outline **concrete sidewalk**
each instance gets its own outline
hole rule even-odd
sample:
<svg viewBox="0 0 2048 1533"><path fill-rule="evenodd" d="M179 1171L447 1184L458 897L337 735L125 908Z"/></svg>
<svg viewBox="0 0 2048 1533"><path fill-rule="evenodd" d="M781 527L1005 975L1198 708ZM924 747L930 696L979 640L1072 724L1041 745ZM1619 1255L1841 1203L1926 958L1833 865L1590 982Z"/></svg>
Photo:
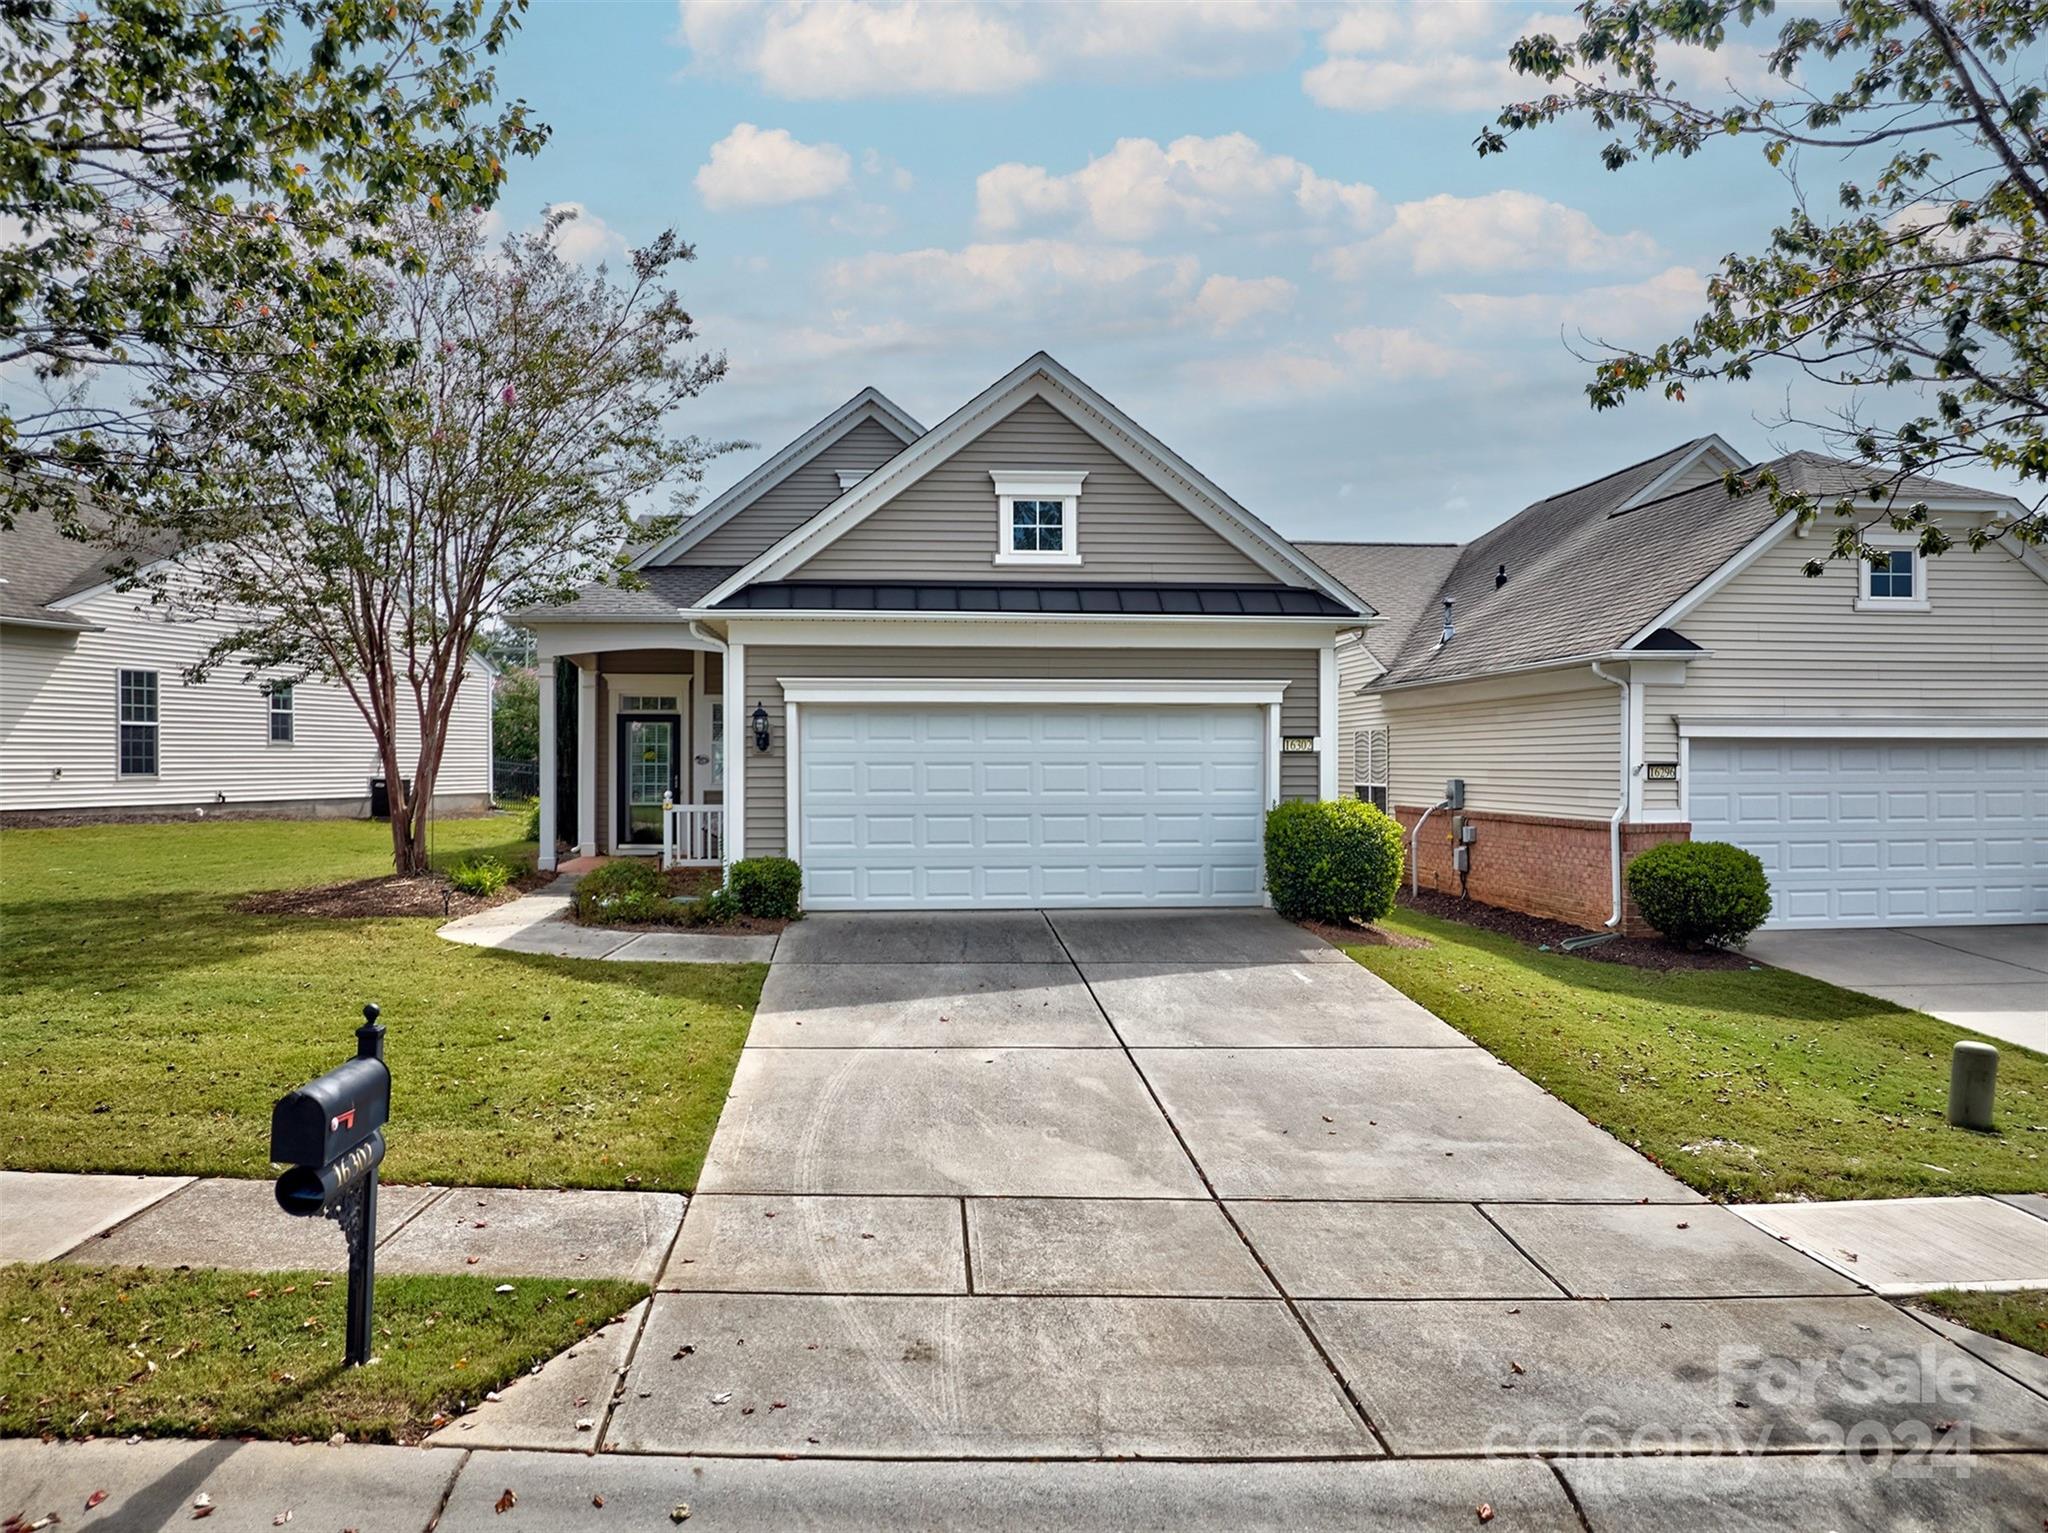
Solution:
<svg viewBox="0 0 2048 1533"><path fill-rule="evenodd" d="M98 1266L189 1266L256 1271L341 1271L346 1262L344 1235L330 1220L292 1218L277 1208L271 1181L90 1176L0 1171L0 1262L63 1260ZM631 1191L559 1191L386 1185L379 1189L379 1273L480 1273L506 1277L610 1277L653 1283L682 1219L685 1201L679 1194Z"/></svg>
<svg viewBox="0 0 2048 1533"><path fill-rule="evenodd" d="M1188 1533L1265 1529L1328 1533L1632 1533L1754 1533L1785 1528L1883 1528L1888 1533L2002 1533L2035 1526L2048 1485L2048 1456L2028 1454L1861 1460L1832 1457L1441 1459L1242 1464L1097 1462L1032 1464L687 1458L233 1442L43 1443L0 1441L0 1479L6 1507L29 1521L56 1513L63 1527L153 1533L190 1527L199 1496L214 1508L206 1524L220 1533L260 1533L278 1527L387 1533L518 1533L518 1529L869 1530L880 1528L978 1533L1060 1533L1093 1528Z"/></svg>
<svg viewBox="0 0 2048 1533"><path fill-rule="evenodd" d="M1905 1296L1949 1288L1986 1292L2048 1287L2048 1196L2008 1195L1746 1205L1733 1208L1746 1221L1882 1295Z"/></svg>

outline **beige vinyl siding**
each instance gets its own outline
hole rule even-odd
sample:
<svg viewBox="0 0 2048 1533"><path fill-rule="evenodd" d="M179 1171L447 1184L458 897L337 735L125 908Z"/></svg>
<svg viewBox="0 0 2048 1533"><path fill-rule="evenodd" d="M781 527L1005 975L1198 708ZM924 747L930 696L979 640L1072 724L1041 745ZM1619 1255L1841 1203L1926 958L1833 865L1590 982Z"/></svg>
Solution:
<svg viewBox="0 0 2048 1533"><path fill-rule="evenodd" d="M798 568L792 579L1214 582L1276 584L1272 576L1179 505L1044 399L1032 399L969 442ZM998 565L998 503L991 470L1086 470L1079 500L1076 546L1084 562L1077 566Z"/></svg>
<svg viewBox="0 0 2048 1533"><path fill-rule="evenodd" d="M1318 651L1257 649L1014 649L972 646L955 648L746 645L744 712L759 703L770 717L771 749L761 753L744 737L746 854L777 855L786 849L786 716L778 677L1073 678L1131 679L1205 677L1220 680L1284 680L1289 683L1281 707L1282 734L1314 736L1318 730ZM1313 754L1284 754L1281 759L1281 796L1289 800L1318 797L1318 758Z"/></svg>
<svg viewBox="0 0 2048 1533"><path fill-rule="evenodd" d="M1468 809L1506 813L1605 818L1613 813L1619 792L1619 688L1579 671L1395 690L1380 695L1390 738L1392 801L1399 804L1424 807L1440 800L1446 779L1465 778Z"/></svg>
<svg viewBox="0 0 2048 1533"><path fill-rule="evenodd" d="M0 630L0 810L19 811L211 804L242 805L364 801L368 779L384 772L367 724L346 689L334 682L306 679L294 685L292 742L269 740L269 698L237 665L222 666L205 683L187 684L182 675L231 626L225 619L180 616L174 623L141 592L108 592L76 604L72 614L104 626L100 632L67 633L8 625ZM437 796L489 794L491 677L473 662L461 682L436 788ZM117 672L123 669L155 671L158 679L158 773L152 776L121 776L117 764ZM400 681L399 754L402 775L410 775L417 758L418 733L410 690Z"/></svg>
<svg viewBox="0 0 2048 1533"><path fill-rule="evenodd" d="M1383 700L1378 694L1361 694L1361 689L1382 671L1382 667L1361 644L1340 644L1337 653L1338 697L1338 791L1340 796L1350 797L1356 785L1357 736L1363 731L1384 726L1386 722Z"/></svg>
<svg viewBox="0 0 2048 1533"><path fill-rule="evenodd" d="M2048 584L2004 551L1957 549L1922 562L1930 611L1889 613L1855 610L1859 571L1841 562L1811 580L1801 572L1807 559L1825 555L1823 536L1783 537L1675 626L1711 654L1689 665L1685 685L1645 688L1645 758L1678 760L1678 721L1723 718L1863 719L1896 721L1906 733L1912 724L1968 717L2048 721ZM1646 784L1646 808L1675 808L1679 798L1674 784Z"/></svg>
<svg viewBox="0 0 2048 1533"><path fill-rule="evenodd" d="M749 562L841 495L837 472L875 469L901 451L905 443L877 420L862 420L731 517L724 524L668 562L739 565Z"/></svg>

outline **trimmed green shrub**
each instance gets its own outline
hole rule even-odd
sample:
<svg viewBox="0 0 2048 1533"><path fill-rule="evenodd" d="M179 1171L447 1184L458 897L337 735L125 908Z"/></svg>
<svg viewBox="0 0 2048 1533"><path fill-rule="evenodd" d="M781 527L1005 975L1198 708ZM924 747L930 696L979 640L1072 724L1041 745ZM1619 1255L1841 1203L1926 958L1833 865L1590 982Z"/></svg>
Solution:
<svg viewBox="0 0 2048 1533"><path fill-rule="evenodd" d="M1644 919L1667 938L1689 947L1702 943L1721 944L1740 942L1765 921L1771 910L1770 888L1760 860L1751 853L1724 842L1670 842L1645 850L1626 866L1627 889Z"/></svg>
<svg viewBox="0 0 2048 1533"><path fill-rule="evenodd" d="M800 915L801 871L797 862L781 857L755 857L733 863L728 874L727 888L740 913L750 917L766 919L795 919Z"/></svg>
<svg viewBox="0 0 2048 1533"><path fill-rule="evenodd" d="M652 922L674 920L674 903L662 891L659 872L650 859L621 859L603 864L581 877L574 895L576 916L585 922L628 921Z"/></svg>
<svg viewBox="0 0 2048 1533"><path fill-rule="evenodd" d="M1267 813L1265 828L1266 883L1277 912L1290 919L1311 919L1338 923L1376 920L1391 911L1403 871L1403 834L1397 822L1376 807L1358 800L1288 801Z"/></svg>
<svg viewBox="0 0 2048 1533"><path fill-rule="evenodd" d="M541 828L541 808L539 798L528 800L523 811L523 824L522 841L539 843Z"/></svg>
<svg viewBox="0 0 2048 1533"><path fill-rule="evenodd" d="M450 883L459 891L478 896L495 895L507 887L513 876L513 869L500 858L487 854L480 854L458 863L451 868L448 875Z"/></svg>

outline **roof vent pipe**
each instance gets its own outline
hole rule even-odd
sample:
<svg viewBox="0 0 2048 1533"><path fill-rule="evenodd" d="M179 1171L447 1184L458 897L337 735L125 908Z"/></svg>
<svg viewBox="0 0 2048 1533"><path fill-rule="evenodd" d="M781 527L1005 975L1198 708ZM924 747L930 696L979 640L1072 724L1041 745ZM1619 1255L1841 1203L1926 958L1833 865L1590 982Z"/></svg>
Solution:
<svg viewBox="0 0 2048 1533"><path fill-rule="evenodd" d="M1443 617L1440 644L1447 644L1453 639L1455 632L1453 617L1454 598L1446 597L1443 601Z"/></svg>
<svg viewBox="0 0 2048 1533"><path fill-rule="evenodd" d="M1503 562L1498 567L1494 582L1496 589L1503 587L1508 581L1508 566Z"/></svg>

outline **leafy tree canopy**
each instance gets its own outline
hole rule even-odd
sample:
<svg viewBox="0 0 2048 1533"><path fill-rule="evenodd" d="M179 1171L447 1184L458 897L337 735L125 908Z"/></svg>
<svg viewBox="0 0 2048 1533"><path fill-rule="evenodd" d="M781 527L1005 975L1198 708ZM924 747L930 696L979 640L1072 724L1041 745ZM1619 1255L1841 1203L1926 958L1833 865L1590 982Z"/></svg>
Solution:
<svg viewBox="0 0 2048 1533"><path fill-rule="evenodd" d="M492 58L508 41L525 0L0 0L0 364L36 383L0 399L0 519L7 526L32 496L48 507L51 470L113 506L162 492L202 463L181 415L153 407L164 397L191 399L239 388L278 349L313 347L367 370L387 344L360 263L393 254L386 230L396 210L416 204L462 210L495 200L507 156L534 153L547 135L519 103L495 109ZM54 508L71 534L84 535L74 504L60 496Z"/></svg>
<svg viewBox="0 0 2048 1533"><path fill-rule="evenodd" d="M194 556L153 578L158 598L227 619L202 669L235 663L262 677L324 676L347 688L372 729L390 780L413 779L412 799L393 803L394 854L400 873L424 867L424 822L466 660L501 613L566 601L580 585L623 575L621 544L665 531L668 519L636 520L635 509L667 489L676 515L691 502L708 460L729 446L675 430L678 409L725 375L725 357L696 350L694 321L668 280L695 252L669 231L632 254L623 274L566 260L558 239L568 211L493 246L477 213L401 213L393 223L394 259L365 273L377 304L365 328L386 343L380 366L285 342L263 328L236 332L252 359L246 385L221 394L188 395L174 384L158 388L151 402L204 457L206 480L241 491L169 496L131 513L142 528L175 527ZM416 764L398 760L401 732L420 741Z"/></svg>
<svg viewBox="0 0 2048 1533"><path fill-rule="evenodd" d="M1769 86L1697 101L1680 90L1669 67L1672 47L1718 50L1775 8L1770 0L1592 0L1577 7L1577 36L1527 35L1511 47L1512 67L1551 88L1544 96L1508 105L1476 141L1481 156L1506 150L1511 135L1565 119L1588 119L1607 137L1600 154L1608 169L1748 140L1791 185L1796 204L1761 252L1725 257L1691 331L1649 351L1611 348L1596 358L1587 393L1597 409L1652 390L1677 399L1697 380L1747 378L1787 366L1841 393L1837 406L1812 422L1836 453L1871 469L1870 488L1825 507L1840 516L1833 554L1875 558L1865 534L1883 528L1916 534L1924 553L1942 553L1954 541L1918 498L1914 478L1962 465L2020 481L2025 511L1969 528L1972 547L2000 539L2038 545L2048 536L2048 83L2042 78L2048 7L2042 0L1838 0L1830 7L1801 7L1779 26L1767 59ZM1811 519L1823 509L1818 496L1796 494L1759 475L1781 508ZM1801 176L1819 162L1840 178L1826 199L1806 197Z"/></svg>

